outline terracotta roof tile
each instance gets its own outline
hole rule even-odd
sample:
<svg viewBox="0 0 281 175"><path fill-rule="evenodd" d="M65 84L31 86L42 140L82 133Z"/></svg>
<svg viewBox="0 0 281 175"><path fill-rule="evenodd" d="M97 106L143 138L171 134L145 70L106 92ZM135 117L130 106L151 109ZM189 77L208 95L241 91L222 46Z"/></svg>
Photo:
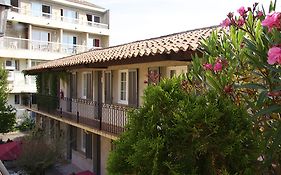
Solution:
<svg viewBox="0 0 281 175"><path fill-rule="evenodd" d="M84 64L91 64L99 62L103 62L117 60L147 56L159 54L169 54L173 52L176 53L180 51L196 51L198 48L201 39L209 36L214 27L207 27L209 28L204 28L173 34L145 40L137 41L121 45L119 45L101 49L92 50L82 53L75 55L70 56L55 60L33 67L24 71L28 72L31 71L42 70L50 68L61 68L69 66L79 65Z"/></svg>

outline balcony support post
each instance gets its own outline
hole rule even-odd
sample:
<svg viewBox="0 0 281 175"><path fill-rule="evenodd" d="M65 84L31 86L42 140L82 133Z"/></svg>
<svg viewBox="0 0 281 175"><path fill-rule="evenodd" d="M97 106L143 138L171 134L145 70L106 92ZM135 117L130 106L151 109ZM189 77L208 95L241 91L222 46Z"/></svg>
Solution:
<svg viewBox="0 0 281 175"><path fill-rule="evenodd" d="M28 26L28 44L27 42L28 46L28 50L32 50L32 41L31 43L32 39L32 26L30 23Z"/></svg>
<svg viewBox="0 0 281 175"><path fill-rule="evenodd" d="M63 45L62 47L63 39L63 29L59 29L59 39L58 44L59 42L59 48L58 48L60 53L63 52Z"/></svg>
<svg viewBox="0 0 281 175"><path fill-rule="evenodd" d="M60 116L62 119L62 107L60 107Z"/></svg>
<svg viewBox="0 0 281 175"><path fill-rule="evenodd" d="M79 123L79 111L77 111L77 115L76 122Z"/></svg>

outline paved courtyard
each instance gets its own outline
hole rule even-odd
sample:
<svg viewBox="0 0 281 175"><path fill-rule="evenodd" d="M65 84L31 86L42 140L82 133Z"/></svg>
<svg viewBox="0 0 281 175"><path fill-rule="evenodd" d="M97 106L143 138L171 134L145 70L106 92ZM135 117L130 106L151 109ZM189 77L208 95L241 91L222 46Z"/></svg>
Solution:
<svg viewBox="0 0 281 175"><path fill-rule="evenodd" d="M18 140L20 138L25 136L26 134L27 136L27 132L23 132L15 131L17 132L12 132L4 134L0 134L0 140L2 139L3 141L7 141L9 139L14 140Z"/></svg>

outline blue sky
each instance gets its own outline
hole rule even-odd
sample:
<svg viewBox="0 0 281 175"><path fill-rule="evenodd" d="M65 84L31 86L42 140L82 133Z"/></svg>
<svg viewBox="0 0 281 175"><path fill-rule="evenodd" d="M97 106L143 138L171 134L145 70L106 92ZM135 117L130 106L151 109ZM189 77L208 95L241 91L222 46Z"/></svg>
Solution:
<svg viewBox="0 0 281 175"><path fill-rule="evenodd" d="M126 43L133 41L175 33L192 29L221 24L219 23L226 18L226 14L229 12L235 12L239 7L244 6L246 7L251 6L255 2L262 4L267 8L269 4L270 0L202 0L89 0L92 2L110 10L110 45L114 45ZM278 7L281 5L278 2Z"/></svg>

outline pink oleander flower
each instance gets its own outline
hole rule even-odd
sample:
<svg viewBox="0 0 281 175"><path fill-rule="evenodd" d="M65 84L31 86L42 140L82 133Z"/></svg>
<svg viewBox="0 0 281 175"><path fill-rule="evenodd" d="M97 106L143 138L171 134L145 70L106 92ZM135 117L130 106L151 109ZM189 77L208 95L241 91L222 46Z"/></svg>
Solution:
<svg viewBox="0 0 281 175"><path fill-rule="evenodd" d="M267 59L268 64L271 64L272 65L276 63L281 64L281 48L277 47L273 47L269 49L268 54L268 61Z"/></svg>
<svg viewBox="0 0 281 175"><path fill-rule="evenodd" d="M237 25L240 27L242 27L244 25L245 21L241 16L237 21Z"/></svg>
<svg viewBox="0 0 281 175"><path fill-rule="evenodd" d="M263 12L262 11L258 11L257 14L258 19L259 18L263 16Z"/></svg>
<svg viewBox="0 0 281 175"><path fill-rule="evenodd" d="M207 64L203 64L204 71L205 70L212 70L213 68L212 64L206 63Z"/></svg>
<svg viewBox="0 0 281 175"><path fill-rule="evenodd" d="M281 91L270 91L272 92L268 92L267 95L270 97L277 97L281 95Z"/></svg>
<svg viewBox="0 0 281 175"><path fill-rule="evenodd" d="M229 27L231 24L231 22L229 18L225 18L227 19L223 20L221 24L220 23L221 27Z"/></svg>
<svg viewBox="0 0 281 175"><path fill-rule="evenodd" d="M214 70L215 72L222 71L222 63L218 62L214 65Z"/></svg>
<svg viewBox="0 0 281 175"><path fill-rule="evenodd" d="M233 92L233 88L232 85L226 85L224 88L224 92L228 94L232 93Z"/></svg>
<svg viewBox="0 0 281 175"><path fill-rule="evenodd" d="M245 8L246 7L241 6L243 7L241 7L236 11L242 16L244 16L247 12Z"/></svg>
<svg viewBox="0 0 281 175"><path fill-rule="evenodd" d="M218 57L215 62L218 63L222 64L224 66L222 67L227 67L228 65L228 61L226 59L219 57Z"/></svg>
<svg viewBox="0 0 281 175"><path fill-rule="evenodd" d="M279 28L280 30L281 24L281 13L277 12L274 12L266 16L266 18L262 21L262 25L268 27L270 32L273 28Z"/></svg>

